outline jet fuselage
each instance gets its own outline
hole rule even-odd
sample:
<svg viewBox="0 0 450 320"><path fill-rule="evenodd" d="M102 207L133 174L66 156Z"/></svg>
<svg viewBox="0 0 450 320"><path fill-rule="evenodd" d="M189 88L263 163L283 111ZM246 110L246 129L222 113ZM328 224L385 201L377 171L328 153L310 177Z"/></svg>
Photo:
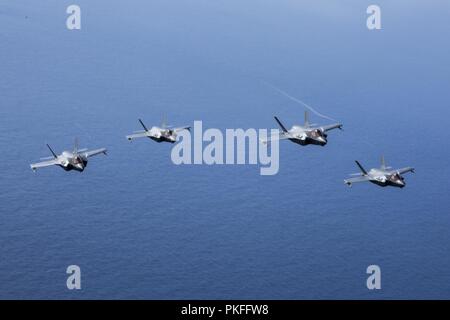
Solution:
<svg viewBox="0 0 450 320"><path fill-rule="evenodd" d="M288 133L293 137L288 139L293 142L299 144L303 146L313 144L311 145L316 145L325 146L327 143L327 135L319 129L315 128L307 128L300 126L293 126Z"/></svg>
<svg viewBox="0 0 450 320"><path fill-rule="evenodd" d="M377 169L371 169L368 173L369 178L370 176L370 182L380 186L385 187L389 186L401 188L405 187L406 184L403 177L400 174L396 173L390 173L383 170Z"/></svg>

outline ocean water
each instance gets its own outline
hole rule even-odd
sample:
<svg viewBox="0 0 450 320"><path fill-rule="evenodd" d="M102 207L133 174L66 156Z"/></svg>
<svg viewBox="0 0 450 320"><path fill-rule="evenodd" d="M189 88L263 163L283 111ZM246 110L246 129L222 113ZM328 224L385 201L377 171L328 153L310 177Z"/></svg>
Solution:
<svg viewBox="0 0 450 320"><path fill-rule="evenodd" d="M450 126L450 5L448 1L376 1L382 10L382 30L370 31L366 28L366 7L374 2L362 0L330 1L132 0L128 1L76 0L82 11L82 30L66 30L66 9L73 1L0 0L0 186L0 298L59 299L363 299L450 298L449 130ZM278 115L288 126L302 122L304 109L263 84L267 81L344 123L344 131L331 131L327 147L302 147L285 140L280 143L280 172L273 176L259 176L259 166L175 165L170 160L171 145L145 140L127 141L124 136L139 128L138 117L148 125L159 124L165 115L171 124L184 125L202 119L204 128L276 128L273 116ZM358 158L366 167L377 167L382 153L393 167L414 166L417 174L406 174L406 189L381 188L369 183L345 187L343 179L357 170L353 161ZM49 155L44 143L48 143L58 152L72 148L75 137L79 138L81 147L108 147L109 155L92 158L85 172L65 172L56 166L32 173L29 164ZM382 271L382 290L370 291L366 288L366 266L378 264ZM83 290L66 289L66 267L73 264L81 266ZM312 114L312 122L328 123Z"/></svg>

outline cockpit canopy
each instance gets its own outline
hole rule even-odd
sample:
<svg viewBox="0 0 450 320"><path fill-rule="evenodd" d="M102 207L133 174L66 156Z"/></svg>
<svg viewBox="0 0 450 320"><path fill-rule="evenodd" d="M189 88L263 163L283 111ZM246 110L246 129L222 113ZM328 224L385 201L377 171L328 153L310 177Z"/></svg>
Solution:
<svg viewBox="0 0 450 320"><path fill-rule="evenodd" d="M83 163L83 159L79 156L77 156L73 159L73 163L76 164L81 164Z"/></svg>
<svg viewBox="0 0 450 320"><path fill-rule="evenodd" d="M311 134L311 135L313 138L322 137L323 135L322 131L320 129L316 129L312 131Z"/></svg>
<svg viewBox="0 0 450 320"><path fill-rule="evenodd" d="M401 174L395 173L391 175L391 179L394 180L398 180L402 181L403 179L404 178L399 175Z"/></svg>

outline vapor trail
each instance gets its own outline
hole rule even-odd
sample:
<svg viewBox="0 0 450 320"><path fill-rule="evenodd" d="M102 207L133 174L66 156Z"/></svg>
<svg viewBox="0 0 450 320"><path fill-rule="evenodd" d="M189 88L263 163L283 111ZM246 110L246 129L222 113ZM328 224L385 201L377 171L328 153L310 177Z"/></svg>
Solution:
<svg viewBox="0 0 450 320"><path fill-rule="evenodd" d="M298 103L302 105L318 116L329 120L332 121L338 122L337 120L320 113L320 112L317 111L312 107L302 101L301 100L290 95L286 92L271 84L265 81L263 81L263 83L275 90L279 93L293 101Z"/></svg>
<svg viewBox="0 0 450 320"><path fill-rule="evenodd" d="M293 101L298 103L302 105L311 111L318 116L327 119L331 121L340 122L337 120L332 118L320 113L320 112L316 111L315 109L304 102L297 98L292 96L286 92L277 87L272 84L265 81L262 81L264 84L271 88L275 90L282 95ZM377 147L366 138L360 135L358 135L361 141L371 147L376 149Z"/></svg>

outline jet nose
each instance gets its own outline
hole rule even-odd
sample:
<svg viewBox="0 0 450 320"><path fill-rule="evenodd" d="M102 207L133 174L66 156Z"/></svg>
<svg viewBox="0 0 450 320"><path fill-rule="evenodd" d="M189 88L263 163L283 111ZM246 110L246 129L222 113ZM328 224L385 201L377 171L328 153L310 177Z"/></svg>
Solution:
<svg viewBox="0 0 450 320"><path fill-rule="evenodd" d="M327 143L327 140L323 137L318 137L317 139L320 143L325 144Z"/></svg>
<svg viewBox="0 0 450 320"><path fill-rule="evenodd" d="M406 185L404 181L400 180L399 180L396 182L399 187L402 188L406 186L404 185Z"/></svg>

